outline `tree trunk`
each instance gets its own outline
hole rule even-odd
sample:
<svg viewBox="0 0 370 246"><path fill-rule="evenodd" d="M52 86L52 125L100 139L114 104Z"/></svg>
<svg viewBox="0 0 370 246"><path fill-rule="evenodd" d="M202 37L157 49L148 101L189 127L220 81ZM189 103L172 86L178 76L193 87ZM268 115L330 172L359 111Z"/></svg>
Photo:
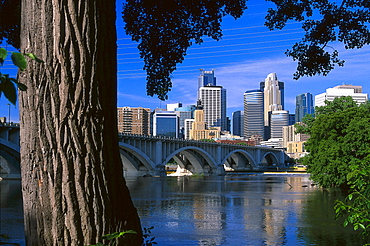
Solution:
<svg viewBox="0 0 370 246"><path fill-rule="evenodd" d="M28 86L28 91L20 93L21 151L22 185L27 245L86 245L101 242L102 235L119 231L133 230L139 233L131 237L131 245L141 245L142 239L141 224L125 183L119 152L118 141L116 100L117 96L117 76L115 14L115 0L22 0L21 51L25 53L32 52L46 63L29 62L26 72L20 72L19 80Z"/></svg>

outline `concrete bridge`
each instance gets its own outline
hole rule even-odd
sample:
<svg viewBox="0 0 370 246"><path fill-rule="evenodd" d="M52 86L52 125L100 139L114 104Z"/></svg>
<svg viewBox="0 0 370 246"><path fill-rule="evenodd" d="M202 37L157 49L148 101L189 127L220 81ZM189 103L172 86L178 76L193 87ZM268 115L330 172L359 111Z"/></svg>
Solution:
<svg viewBox="0 0 370 246"><path fill-rule="evenodd" d="M166 164L174 161L182 168L198 174L216 174L221 175L225 173L225 168L235 171L249 171L264 170L270 168L276 168L285 166L285 161L287 158L284 151L271 148L229 144L223 144L211 142L165 138L148 136L121 134L119 143L120 147L121 158L123 162L125 176L158 175L164 177Z"/></svg>
<svg viewBox="0 0 370 246"><path fill-rule="evenodd" d="M5 177L11 179L20 179L21 175L20 174L20 146L19 139L20 133L19 129L19 124L13 123L6 123L0 122L0 177L4 178Z"/></svg>
<svg viewBox="0 0 370 246"><path fill-rule="evenodd" d="M166 163L175 163L183 169L189 171L194 174L216 174L221 175L225 173L225 169L236 171L251 171L262 170L270 168L276 168L285 166L285 161L287 157L283 151L272 148L224 144L209 142L177 139L148 136L120 134L119 139L120 152L124 171L124 176L132 176L153 175L166 176ZM20 178L20 166L19 125L12 123L0 123L0 173L1 177L14 178Z"/></svg>

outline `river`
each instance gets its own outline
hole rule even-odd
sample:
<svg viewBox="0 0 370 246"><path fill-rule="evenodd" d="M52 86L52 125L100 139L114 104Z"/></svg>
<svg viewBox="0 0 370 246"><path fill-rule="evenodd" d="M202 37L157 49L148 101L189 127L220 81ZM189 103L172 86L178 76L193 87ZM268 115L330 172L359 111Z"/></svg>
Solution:
<svg viewBox="0 0 370 246"><path fill-rule="evenodd" d="M194 177L146 177L126 178L127 184L131 192L132 198L137 208L143 227L153 227L151 235L159 245L251 245L255 246L264 245L325 245L329 246L362 245L363 243L351 229L342 227L342 221L334 220L333 204L336 199L343 199L338 189L324 190L316 186L312 186L307 174L257 174L238 174L222 176ZM8 241L24 244L23 239L22 211L19 181L1 181L1 234L7 234L12 238Z"/></svg>

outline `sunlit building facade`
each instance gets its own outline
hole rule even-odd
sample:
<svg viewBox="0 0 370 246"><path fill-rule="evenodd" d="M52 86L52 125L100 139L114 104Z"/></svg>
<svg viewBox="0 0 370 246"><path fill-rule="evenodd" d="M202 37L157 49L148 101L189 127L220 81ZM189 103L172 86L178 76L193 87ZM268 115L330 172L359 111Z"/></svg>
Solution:
<svg viewBox="0 0 370 246"><path fill-rule="evenodd" d="M197 99L200 101L204 111L204 120L207 124L207 127L220 127L222 131L227 130L226 107L226 90L221 86L213 86L207 85L209 86L200 87L198 93L199 98Z"/></svg>
<svg viewBox="0 0 370 246"><path fill-rule="evenodd" d="M118 131L121 133L131 134L148 135L150 134L150 108L146 108L138 107L135 108L131 107L119 107L118 109L117 107L118 125Z"/></svg>

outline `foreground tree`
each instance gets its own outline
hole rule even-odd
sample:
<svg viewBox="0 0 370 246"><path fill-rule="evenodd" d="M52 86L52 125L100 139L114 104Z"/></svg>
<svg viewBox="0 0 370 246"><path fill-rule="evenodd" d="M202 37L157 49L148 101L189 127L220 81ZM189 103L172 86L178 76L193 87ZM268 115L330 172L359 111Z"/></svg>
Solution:
<svg viewBox="0 0 370 246"><path fill-rule="evenodd" d="M340 97L331 102L326 102L326 106L316 108L316 118L306 118L308 124L304 125L300 125L299 132L310 134L310 137L305 145L306 149L309 153L303 160L303 164L307 165L307 170L311 175L311 179L324 187L340 187L346 190L349 194L346 201L337 201L336 210L337 215L347 215L345 225L352 223L355 229L362 229L365 235L370 236L370 178L369 174L370 166L370 102L359 105L350 97Z"/></svg>
<svg viewBox="0 0 370 246"><path fill-rule="evenodd" d="M21 146L21 167L26 237L27 245L83 245L94 244L100 240L102 235L119 231L134 230L138 234L130 234L132 242L128 245L141 245L142 241L141 225L124 180L118 145L118 138L116 108L116 61L115 1L47 1L23 0L21 17L21 53L37 52L37 55L43 60L44 64L30 63L27 72L19 73L19 80L29 88L20 94Z"/></svg>

